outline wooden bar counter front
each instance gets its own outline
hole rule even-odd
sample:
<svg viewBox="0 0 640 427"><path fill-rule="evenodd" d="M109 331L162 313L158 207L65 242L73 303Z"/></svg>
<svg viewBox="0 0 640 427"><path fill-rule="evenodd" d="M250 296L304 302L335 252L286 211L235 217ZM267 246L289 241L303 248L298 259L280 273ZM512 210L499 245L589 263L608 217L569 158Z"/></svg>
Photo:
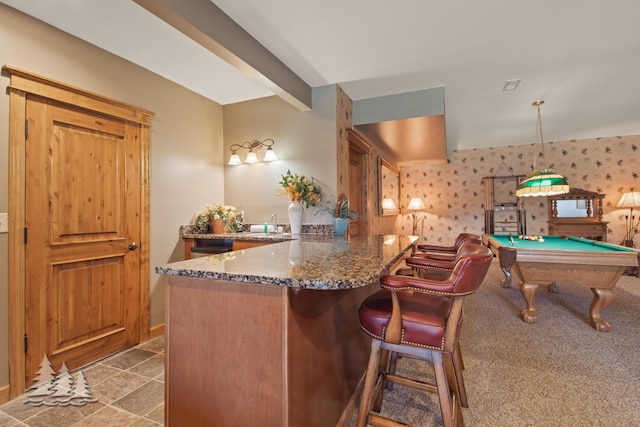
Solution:
<svg viewBox="0 0 640 427"><path fill-rule="evenodd" d="M374 236L351 239L338 236L303 235L294 240L175 263L155 268L158 273L169 275L166 321L165 421L167 426L244 426L348 426L356 407L356 392L368 362L369 340L359 329L357 311L360 304L368 295L378 290L378 277L399 263L413 241L408 236Z"/></svg>

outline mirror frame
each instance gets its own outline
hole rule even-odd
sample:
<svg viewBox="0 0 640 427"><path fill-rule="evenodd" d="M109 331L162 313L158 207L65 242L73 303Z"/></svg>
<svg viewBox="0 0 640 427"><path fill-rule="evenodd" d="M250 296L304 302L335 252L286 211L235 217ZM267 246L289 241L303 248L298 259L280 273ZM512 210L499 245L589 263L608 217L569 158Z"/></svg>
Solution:
<svg viewBox="0 0 640 427"><path fill-rule="evenodd" d="M387 161L380 157L377 160L378 186L378 214L381 216L396 216L400 214L400 171ZM383 209L382 204L383 198L388 194L385 194L385 186L383 182L384 177L388 175L395 176L395 186L396 190L394 195L391 197L396 205L396 209Z"/></svg>

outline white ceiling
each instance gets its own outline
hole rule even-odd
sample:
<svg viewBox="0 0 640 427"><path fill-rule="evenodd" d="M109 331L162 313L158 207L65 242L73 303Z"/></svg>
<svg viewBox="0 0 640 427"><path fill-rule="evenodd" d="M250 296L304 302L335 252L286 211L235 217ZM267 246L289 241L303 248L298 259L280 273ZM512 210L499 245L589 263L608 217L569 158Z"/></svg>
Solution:
<svg viewBox="0 0 640 427"><path fill-rule="evenodd" d="M386 0L216 0L212 1L312 87L338 83L353 100L357 100L444 86L448 150L533 143L536 139L536 111L531 102L545 99L542 110L544 141L640 134L640 3L636 0L536 0L504 0L466 1L402 0L393 2ZM0 1L152 71L223 105L273 95L269 89L232 67L131 0L0 0ZM503 91L506 80L523 79L516 91Z"/></svg>

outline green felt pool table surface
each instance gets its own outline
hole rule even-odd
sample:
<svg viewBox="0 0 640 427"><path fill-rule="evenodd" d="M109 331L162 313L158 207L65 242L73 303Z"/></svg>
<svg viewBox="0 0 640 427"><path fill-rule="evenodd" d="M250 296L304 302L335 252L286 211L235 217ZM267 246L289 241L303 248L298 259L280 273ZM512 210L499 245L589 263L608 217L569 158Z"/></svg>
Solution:
<svg viewBox="0 0 640 427"><path fill-rule="evenodd" d="M531 240L521 240L518 236L514 235L513 237L516 249L560 250L569 251L578 251L629 252L634 253L633 249L621 246L598 241L573 237L569 236L565 238L561 236L543 236L543 242ZM508 235L500 235L494 234L489 236L505 246L512 246Z"/></svg>

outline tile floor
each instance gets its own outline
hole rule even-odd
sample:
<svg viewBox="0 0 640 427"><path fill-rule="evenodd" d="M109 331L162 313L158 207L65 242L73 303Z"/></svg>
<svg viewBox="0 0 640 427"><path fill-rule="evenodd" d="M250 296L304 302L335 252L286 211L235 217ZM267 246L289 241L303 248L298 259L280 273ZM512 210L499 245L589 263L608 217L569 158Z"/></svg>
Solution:
<svg viewBox="0 0 640 427"><path fill-rule="evenodd" d="M98 401L80 406L35 406L26 402L27 396L22 396L0 406L0 427L28 426L33 427L79 427L98 426L121 427L130 426L141 427L164 426L164 337L159 337L80 369L87 380L89 393ZM75 370L71 376L77 376Z"/></svg>

